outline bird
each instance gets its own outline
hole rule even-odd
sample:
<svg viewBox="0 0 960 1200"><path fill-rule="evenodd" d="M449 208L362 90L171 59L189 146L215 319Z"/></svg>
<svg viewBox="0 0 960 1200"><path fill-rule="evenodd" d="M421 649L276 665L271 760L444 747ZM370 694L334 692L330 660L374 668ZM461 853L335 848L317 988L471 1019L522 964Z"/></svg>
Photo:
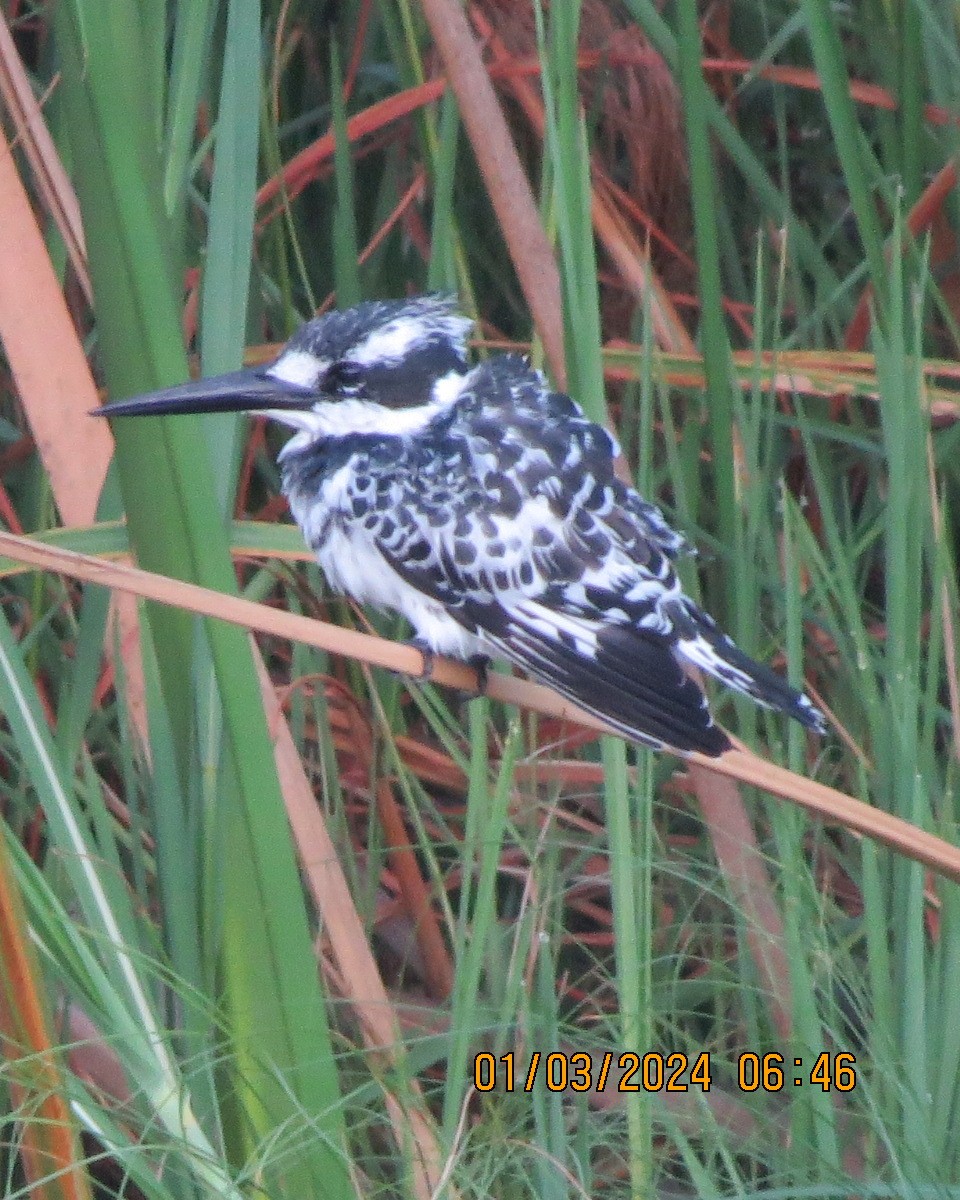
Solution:
<svg viewBox="0 0 960 1200"><path fill-rule="evenodd" d="M425 655L442 654L479 664L498 658L517 666L631 741L659 749L717 757L731 748L730 736L714 719L693 668L822 734L825 718L809 698L772 669L751 659L682 588L675 566L692 548L657 507L616 475L617 441L520 354L502 352L471 364L467 341L473 325L448 294L429 294L402 299L368 301L306 321L270 363L108 404L97 412L111 417L251 410L294 430L277 457L291 511L333 591L407 618Z"/></svg>

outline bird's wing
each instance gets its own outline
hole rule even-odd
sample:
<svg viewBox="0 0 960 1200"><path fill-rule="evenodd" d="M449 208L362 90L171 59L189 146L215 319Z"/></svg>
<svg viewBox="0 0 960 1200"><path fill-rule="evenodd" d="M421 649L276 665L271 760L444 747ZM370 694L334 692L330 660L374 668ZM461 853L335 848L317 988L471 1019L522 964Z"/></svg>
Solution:
<svg viewBox="0 0 960 1200"><path fill-rule="evenodd" d="M627 736L653 745L718 754L730 745L726 736L712 720L703 693L679 665L661 601L680 590L669 559L683 547L657 510L618 483L612 471L614 441L565 397L549 393L539 376L519 360L500 358L470 374L462 404L436 428L409 441L388 468L358 473L377 480L375 497L367 490L354 508L383 557L408 585L441 604L451 617L506 657ZM506 400L498 413L495 401L500 394Z"/></svg>
<svg viewBox="0 0 960 1200"><path fill-rule="evenodd" d="M552 520L542 521L535 536L547 541L533 560L544 587L538 604L568 619L601 623L603 649L612 644L642 662L650 651L636 643L638 638L654 639L662 648L766 706L782 710L809 728L824 732L825 720L809 699L773 671L744 654L681 589L671 561L690 548L669 525L661 512L614 476L615 441L606 431L589 421L569 397L548 390L542 377L515 356L504 356L473 372L477 380L458 403L474 462L513 460L508 481L523 496L545 502Z"/></svg>
<svg viewBox="0 0 960 1200"><path fill-rule="evenodd" d="M547 496L555 516L564 520L573 506L606 519L606 533L621 540L625 554L644 557L649 546L672 560L693 550L687 540L670 526L660 509L617 478L613 467L620 448L610 433L590 420L569 396L551 390L543 376L517 355L501 355L478 366L469 376L448 421L452 431L465 438L474 464L488 475L503 475L525 494Z"/></svg>
<svg viewBox="0 0 960 1200"><path fill-rule="evenodd" d="M378 537L379 552L408 584L441 603L447 613L498 653L627 736L650 745L717 755L730 746L726 735L713 721L703 692L684 671L673 651L673 643L650 597L632 605L619 593L573 580L577 552L561 535L547 540L542 527L536 548L512 547L505 523L480 500L467 512L451 502L449 523L424 526L404 544ZM403 519L393 526L393 532L407 523Z"/></svg>

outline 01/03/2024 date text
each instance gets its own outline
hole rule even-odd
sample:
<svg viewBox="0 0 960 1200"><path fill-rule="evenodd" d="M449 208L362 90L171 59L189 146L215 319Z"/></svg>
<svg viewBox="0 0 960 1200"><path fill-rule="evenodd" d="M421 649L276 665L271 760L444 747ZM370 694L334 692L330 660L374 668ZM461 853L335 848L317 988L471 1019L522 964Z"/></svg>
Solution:
<svg viewBox="0 0 960 1200"><path fill-rule="evenodd" d="M618 1056L609 1051L599 1054L532 1051L521 1063L512 1051L498 1057L484 1051L474 1057L473 1083L478 1092L531 1092L538 1082L549 1091L599 1092L684 1092L696 1087L708 1093L714 1080L710 1052L704 1051L694 1057L681 1052L643 1054L624 1052ZM857 1082L855 1056L848 1052L830 1053L822 1050L812 1061L773 1052L761 1054L747 1050L737 1058L737 1087L744 1092L780 1092L786 1088L817 1087L824 1091L851 1092ZM725 1077L729 1068L725 1065L718 1075Z"/></svg>

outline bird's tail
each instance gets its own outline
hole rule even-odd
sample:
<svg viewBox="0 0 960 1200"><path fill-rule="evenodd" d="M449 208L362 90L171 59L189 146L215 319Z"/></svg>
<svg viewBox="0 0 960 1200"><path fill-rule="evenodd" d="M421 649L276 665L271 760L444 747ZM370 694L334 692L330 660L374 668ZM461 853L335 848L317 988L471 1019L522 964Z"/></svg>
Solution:
<svg viewBox="0 0 960 1200"><path fill-rule="evenodd" d="M710 616L687 600L682 607L678 605L670 614L678 640L677 651L684 659L736 690L743 692L762 705L785 712L805 726L821 734L827 730L824 716L806 695L790 686L783 677L749 657L726 635L722 633Z"/></svg>

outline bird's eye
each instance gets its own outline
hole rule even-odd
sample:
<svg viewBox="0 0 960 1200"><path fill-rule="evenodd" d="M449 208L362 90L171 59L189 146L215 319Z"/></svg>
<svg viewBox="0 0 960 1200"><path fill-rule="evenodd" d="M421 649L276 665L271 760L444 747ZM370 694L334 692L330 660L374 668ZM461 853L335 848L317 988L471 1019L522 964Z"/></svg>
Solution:
<svg viewBox="0 0 960 1200"><path fill-rule="evenodd" d="M363 370L359 365L348 361L342 361L332 365L328 371L324 381L325 389L337 394L351 396L359 396L363 391Z"/></svg>

